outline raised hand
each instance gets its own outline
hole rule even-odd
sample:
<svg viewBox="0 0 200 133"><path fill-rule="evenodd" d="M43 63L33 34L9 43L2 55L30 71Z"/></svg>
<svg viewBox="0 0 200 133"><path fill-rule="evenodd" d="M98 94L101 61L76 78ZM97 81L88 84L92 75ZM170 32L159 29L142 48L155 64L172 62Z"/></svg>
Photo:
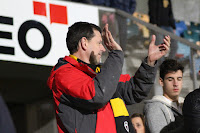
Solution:
<svg viewBox="0 0 200 133"><path fill-rule="evenodd" d="M148 57L147 61L148 65L153 66L154 66L156 60L160 59L161 57L165 55L169 52L170 44L170 40L171 40L170 36L164 36L166 37L162 40L165 42L159 45L155 45L156 37L155 35L152 35L152 39L150 44L149 47L148 53Z"/></svg>
<svg viewBox="0 0 200 133"><path fill-rule="evenodd" d="M106 24L103 29L102 36L104 43L107 48L107 49L111 51L112 50L121 50L122 52L122 50L121 46L117 43L115 41L113 38L111 33L108 29L108 24Z"/></svg>

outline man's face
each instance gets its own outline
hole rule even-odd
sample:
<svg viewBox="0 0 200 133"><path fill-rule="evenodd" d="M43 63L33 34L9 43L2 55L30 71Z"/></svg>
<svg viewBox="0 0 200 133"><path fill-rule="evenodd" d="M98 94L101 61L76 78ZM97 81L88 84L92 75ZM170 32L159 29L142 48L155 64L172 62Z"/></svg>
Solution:
<svg viewBox="0 0 200 133"><path fill-rule="evenodd" d="M180 93L182 89L182 80L183 74L181 70L179 70L175 72L171 72L165 75L164 80L160 78L160 84L163 88L163 95L169 99L173 101L178 100L177 98L178 98Z"/></svg>
<svg viewBox="0 0 200 133"><path fill-rule="evenodd" d="M106 51L102 43L102 38L100 32L96 30L94 30L94 37L90 40L88 41L89 45L90 57L89 56L90 60L89 59L90 63L90 64L94 64L95 65L99 64L101 59L102 53Z"/></svg>

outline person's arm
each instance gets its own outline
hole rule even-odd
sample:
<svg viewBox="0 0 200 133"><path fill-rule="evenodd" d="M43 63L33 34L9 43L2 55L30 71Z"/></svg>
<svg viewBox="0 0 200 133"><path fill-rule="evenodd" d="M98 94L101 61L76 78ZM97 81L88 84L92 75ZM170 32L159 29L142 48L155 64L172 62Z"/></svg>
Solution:
<svg viewBox="0 0 200 133"><path fill-rule="evenodd" d="M150 104L149 106L145 105L144 110L145 117L146 121L147 128L149 129L150 133L160 133L160 132L167 124L166 118L164 117L166 117L159 105L161 104L157 103L152 103L152 105Z"/></svg>
<svg viewBox="0 0 200 133"><path fill-rule="evenodd" d="M144 98L146 98L150 91L154 83L156 75L157 69L156 67L152 67L147 64L147 57L142 63L141 65L133 77L129 78L131 76L127 75L121 75L119 83L117 88L124 100L127 105L131 105L132 104L141 102Z"/></svg>

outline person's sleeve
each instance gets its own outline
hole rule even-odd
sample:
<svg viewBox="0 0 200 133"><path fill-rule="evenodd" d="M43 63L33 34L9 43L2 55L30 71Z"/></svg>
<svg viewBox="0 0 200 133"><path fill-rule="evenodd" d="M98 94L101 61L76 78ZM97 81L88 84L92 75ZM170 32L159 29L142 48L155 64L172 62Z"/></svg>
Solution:
<svg viewBox="0 0 200 133"><path fill-rule="evenodd" d="M148 2L149 12L149 16L152 24L157 24L157 19L158 15L156 14L158 14L157 10L158 8L158 4L157 0L149 0Z"/></svg>
<svg viewBox="0 0 200 133"><path fill-rule="evenodd" d="M67 100L68 103L72 104L77 107L87 109L98 109L104 106L111 98L116 91L117 86L122 69L124 56L122 51L116 50L110 52L108 57L105 62L101 68L101 72L97 74L94 78L91 78L90 76L83 72L81 72L77 69L70 70L68 69L64 70L56 75L56 79L55 79L59 88L64 88L64 98L63 99Z"/></svg>
<svg viewBox="0 0 200 133"><path fill-rule="evenodd" d="M144 114L145 114L146 124L147 127L150 132L151 133L160 133L160 132L167 124L167 122L164 114L162 110L157 104L152 104L154 105L145 107Z"/></svg>
<svg viewBox="0 0 200 133"><path fill-rule="evenodd" d="M148 61L146 61L147 57L142 63L141 65L135 74L136 75L130 78L131 79L126 78L128 80L124 80L122 81L120 77L120 79L117 88L122 97L127 105L128 105L141 102L144 98L146 98L152 87L154 83L156 75L157 66L153 67L149 66L146 62ZM125 79L125 76L126 75L121 75L124 76Z"/></svg>

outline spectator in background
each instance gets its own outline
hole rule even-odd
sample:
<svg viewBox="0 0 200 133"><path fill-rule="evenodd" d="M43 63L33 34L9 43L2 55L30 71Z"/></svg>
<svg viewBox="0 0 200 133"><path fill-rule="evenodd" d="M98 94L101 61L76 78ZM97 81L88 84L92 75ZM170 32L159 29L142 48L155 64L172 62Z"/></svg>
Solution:
<svg viewBox="0 0 200 133"><path fill-rule="evenodd" d="M137 133L145 133L145 120L144 115L138 113L134 113L131 117L131 121L136 132Z"/></svg>
<svg viewBox="0 0 200 133"><path fill-rule="evenodd" d="M150 23L151 23L165 30L173 33L176 34L175 20L173 14L171 2L171 0L149 0L148 3L149 11ZM171 42L172 43L169 55L169 58L173 58L174 60L178 47L177 43L173 38ZM161 33L156 33L157 38L156 43L157 45L163 42L162 37L163 39L163 35L159 34ZM164 58L161 58L159 62L160 65L164 60Z"/></svg>
<svg viewBox="0 0 200 133"><path fill-rule="evenodd" d="M200 133L200 86L199 89L197 89L189 93L186 97L183 104L183 117L182 119L178 119L174 122L170 123L169 125L164 128L163 129L160 133ZM199 76L200 74L200 69L199 71ZM173 130L168 130L166 129L171 129Z"/></svg>
<svg viewBox="0 0 200 133"><path fill-rule="evenodd" d="M110 7L114 8L119 9L128 13L132 15L134 12L136 8L136 1L134 0L93 0L93 4L98 5ZM118 14L117 13L116 18L118 23L119 35L119 43L121 46L124 51L126 46L127 40L127 18L124 17Z"/></svg>
<svg viewBox="0 0 200 133"><path fill-rule="evenodd" d="M174 122L176 118L181 117L182 117L182 105L184 100L185 99L179 96L179 95L182 89L182 82L184 67L174 59L168 59L163 62L160 67L160 77L159 82L163 89L163 95L158 95L153 97L152 100L145 101L144 112L145 117L148 130L152 133L160 133L161 130L166 126L172 122ZM168 131L170 130L172 129L168 129Z"/></svg>
<svg viewBox="0 0 200 133"><path fill-rule="evenodd" d="M9 111L1 95L0 96L0 133L16 133L16 130L12 119Z"/></svg>

